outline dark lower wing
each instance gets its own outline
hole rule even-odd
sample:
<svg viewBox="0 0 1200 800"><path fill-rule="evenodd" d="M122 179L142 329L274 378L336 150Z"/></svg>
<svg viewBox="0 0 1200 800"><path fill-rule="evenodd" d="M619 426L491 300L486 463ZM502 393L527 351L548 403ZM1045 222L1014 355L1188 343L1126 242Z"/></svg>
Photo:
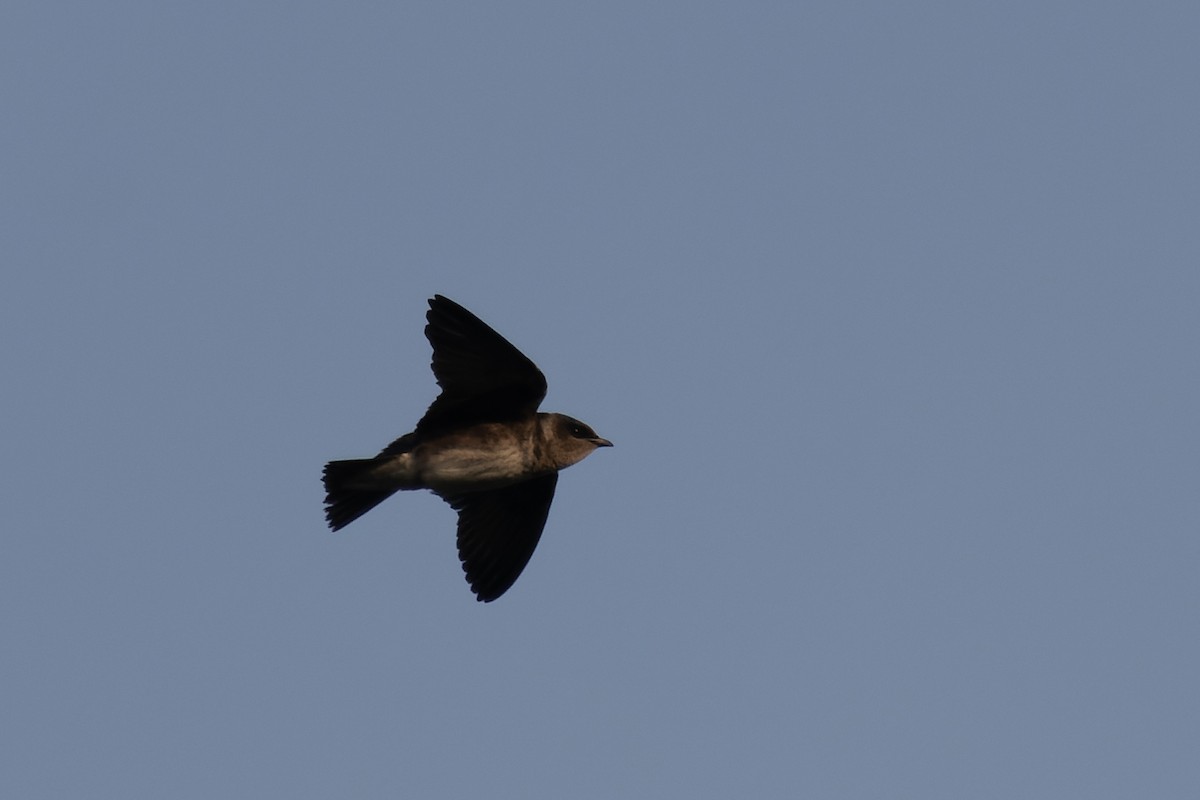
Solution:
<svg viewBox="0 0 1200 800"><path fill-rule="evenodd" d="M457 540L459 556L468 582L479 601L489 602L501 596L512 586L527 564L537 545L545 525L557 482L557 472L501 489L444 497L459 514Z"/></svg>

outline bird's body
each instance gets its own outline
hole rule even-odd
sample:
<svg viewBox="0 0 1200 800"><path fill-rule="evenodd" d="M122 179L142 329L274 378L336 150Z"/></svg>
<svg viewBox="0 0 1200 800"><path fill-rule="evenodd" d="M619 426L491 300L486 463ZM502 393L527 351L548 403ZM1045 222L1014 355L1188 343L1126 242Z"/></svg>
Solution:
<svg viewBox="0 0 1200 800"><path fill-rule="evenodd" d="M540 446L534 435L539 427L532 420L509 423L483 423L442 435L432 437L387 461L385 475L402 483L407 482L441 493L455 493L499 488L554 470L552 465L541 463L536 454Z"/></svg>
<svg viewBox="0 0 1200 800"><path fill-rule="evenodd" d="M578 462L599 447L612 445L583 423L565 415L536 412L546 390L545 378L529 359L469 311L442 296L431 299L426 334L434 348L433 370L443 390L414 430L392 443L374 458L328 462L324 472L326 515L331 529L339 530L399 490L431 489L459 512L458 549L468 581L480 600L489 601L501 596L519 576L538 542L552 501L558 471Z"/></svg>

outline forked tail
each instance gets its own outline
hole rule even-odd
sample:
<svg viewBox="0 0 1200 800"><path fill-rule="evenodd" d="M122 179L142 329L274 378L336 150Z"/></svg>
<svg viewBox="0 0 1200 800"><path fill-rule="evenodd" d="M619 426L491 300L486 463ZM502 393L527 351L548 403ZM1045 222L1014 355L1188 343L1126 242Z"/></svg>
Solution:
<svg viewBox="0 0 1200 800"><path fill-rule="evenodd" d="M332 461L326 464L323 473L323 480L326 492L325 511L329 527L334 531L339 530L369 511L395 492L396 488L381 489L373 486L368 474L378 465L377 459L355 459L349 460Z"/></svg>

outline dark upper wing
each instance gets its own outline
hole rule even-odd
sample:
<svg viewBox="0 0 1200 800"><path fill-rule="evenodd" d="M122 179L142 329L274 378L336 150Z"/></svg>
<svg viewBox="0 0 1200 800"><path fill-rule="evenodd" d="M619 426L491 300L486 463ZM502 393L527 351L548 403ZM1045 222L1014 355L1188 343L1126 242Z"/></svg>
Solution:
<svg viewBox="0 0 1200 800"><path fill-rule="evenodd" d="M489 602L498 598L512 586L527 564L539 540L547 519L557 480L557 472L500 489L444 498L459 512L457 539L458 552L468 582L479 601Z"/></svg>
<svg viewBox="0 0 1200 800"><path fill-rule="evenodd" d="M535 364L504 338L466 309L445 297L437 295L429 301L425 333L433 348L432 369L442 391L417 426L418 433L479 422L502 421L535 413L547 390L545 377Z"/></svg>

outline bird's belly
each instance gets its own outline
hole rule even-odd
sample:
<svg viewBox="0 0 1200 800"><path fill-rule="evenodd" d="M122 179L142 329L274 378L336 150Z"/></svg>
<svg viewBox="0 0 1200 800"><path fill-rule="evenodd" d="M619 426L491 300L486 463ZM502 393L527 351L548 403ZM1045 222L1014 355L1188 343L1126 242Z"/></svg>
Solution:
<svg viewBox="0 0 1200 800"><path fill-rule="evenodd" d="M419 471L423 484L436 491L447 492L479 491L509 485L530 477L520 452L515 448L510 453L505 449L482 450L473 448L450 448L442 447L418 454Z"/></svg>

